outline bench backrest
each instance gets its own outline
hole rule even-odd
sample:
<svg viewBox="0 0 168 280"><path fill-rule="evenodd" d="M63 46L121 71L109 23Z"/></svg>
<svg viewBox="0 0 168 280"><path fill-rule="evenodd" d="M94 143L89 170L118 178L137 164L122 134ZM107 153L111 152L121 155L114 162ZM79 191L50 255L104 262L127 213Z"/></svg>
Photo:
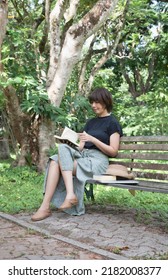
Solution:
<svg viewBox="0 0 168 280"><path fill-rule="evenodd" d="M162 181L168 181L168 136L132 136L128 137L122 136L120 144L120 148L117 157L113 159L110 159L110 163L116 163L121 164L126 166L129 170L134 172L136 178L141 179L152 179Z"/></svg>

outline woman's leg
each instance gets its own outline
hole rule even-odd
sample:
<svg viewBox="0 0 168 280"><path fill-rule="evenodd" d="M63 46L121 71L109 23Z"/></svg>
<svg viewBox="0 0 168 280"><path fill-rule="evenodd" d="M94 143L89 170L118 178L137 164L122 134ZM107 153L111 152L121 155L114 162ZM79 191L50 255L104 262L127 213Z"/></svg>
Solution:
<svg viewBox="0 0 168 280"><path fill-rule="evenodd" d="M32 221L38 221L46 218L50 216L51 214L50 207L50 203L56 188L60 177L60 171L59 164L53 160L51 160L49 164L48 174L47 177L45 193L42 204L41 205L37 212L31 217Z"/></svg>
<svg viewBox="0 0 168 280"><path fill-rule="evenodd" d="M77 175L76 174L76 171L77 163L75 160L74 163L73 171L65 171L60 168L61 172L64 182L66 189L66 193L67 191L66 197L63 203L60 207L59 209L65 210L64 209L70 208L75 205L77 205L78 201L76 196L74 192L73 181L73 176Z"/></svg>
<svg viewBox="0 0 168 280"><path fill-rule="evenodd" d="M60 175L60 168L58 163L53 160L51 160L50 163L48 173L46 185L45 193L42 204L41 203L40 209L49 209L51 200L54 194L56 188L59 181Z"/></svg>
<svg viewBox="0 0 168 280"><path fill-rule="evenodd" d="M58 160L62 177L65 185L66 191L66 195L65 200L61 206L58 208L64 210L62 209L71 208L74 204L75 206L78 202L77 198L74 192L73 181L73 176L74 174L75 176L77 163L75 159L75 153L77 152L66 144L62 144L58 146Z"/></svg>

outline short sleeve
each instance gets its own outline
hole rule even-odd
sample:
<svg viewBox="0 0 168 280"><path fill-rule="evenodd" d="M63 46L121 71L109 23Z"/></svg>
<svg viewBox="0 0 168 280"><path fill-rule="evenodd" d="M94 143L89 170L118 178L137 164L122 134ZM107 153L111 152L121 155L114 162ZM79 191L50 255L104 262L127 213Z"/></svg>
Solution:
<svg viewBox="0 0 168 280"><path fill-rule="evenodd" d="M121 137L123 134L122 129L118 121L114 119L115 120L112 120L109 124L108 129L108 133L110 137L111 135L117 132Z"/></svg>

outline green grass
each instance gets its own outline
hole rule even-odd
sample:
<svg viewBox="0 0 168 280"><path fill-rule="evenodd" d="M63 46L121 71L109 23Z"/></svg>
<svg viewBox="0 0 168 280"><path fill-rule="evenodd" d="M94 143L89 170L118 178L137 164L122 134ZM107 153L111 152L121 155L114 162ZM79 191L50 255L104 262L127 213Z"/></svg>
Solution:
<svg viewBox="0 0 168 280"><path fill-rule="evenodd" d="M12 214L24 211L28 212L38 208L42 200L42 191L43 181L44 175L40 175L35 171L28 167L10 167L11 162L7 161L1 161L0 164L0 211L3 212Z"/></svg>
<svg viewBox="0 0 168 280"><path fill-rule="evenodd" d="M131 195L128 190L117 188L101 186L100 185L95 187L94 188L94 194L96 203L103 205L110 203L117 205L121 205L125 207L132 208L142 209L150 211L159 211L163 213L168 213L168 195L166 194L156 193L146 192L136 191L134 196Z"/></svg>
<svg viewBox="0 0 168 280"><path fill-rule="evenodd" d="M43 186L44 174L39 174L34 170L29 167L11 167L11 161L0 161L0 211L3 212L12 214L22 212L32 212L33 210L38 208L41 203L43 195L42 194ZM144 192L137 191L135 196L132 196L128 191L123 189L100 186L95 186L94 189L95 201L93 204L104 206L108 204L117 206L123 208L129 209L134 208L137 212L137 220L143 219L147 222L149 221L152 214L160 220L167 223L168 219L168 195L164 194ZM89 204L93 202L88 202L85 197L85 203Z"/></svg>

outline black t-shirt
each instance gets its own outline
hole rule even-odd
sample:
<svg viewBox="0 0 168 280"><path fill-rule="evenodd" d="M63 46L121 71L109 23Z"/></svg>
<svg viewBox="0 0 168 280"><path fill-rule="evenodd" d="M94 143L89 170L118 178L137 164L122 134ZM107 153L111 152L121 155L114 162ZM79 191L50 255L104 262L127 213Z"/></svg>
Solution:
<svg viewBox="0 0 168 280"><path fill-rule="evenodd" d="M84 131L89 134L96 138L102 142L108 145L110 144L110 137L112 134L117 132L121 136L123 135L121 126L120 125L116 118L112 115L108 115L110 116L102 117L98 117L88 120L84 128ZM90 142L86 142L84 148L89 149L98 149L94 144Z"/></svg>

